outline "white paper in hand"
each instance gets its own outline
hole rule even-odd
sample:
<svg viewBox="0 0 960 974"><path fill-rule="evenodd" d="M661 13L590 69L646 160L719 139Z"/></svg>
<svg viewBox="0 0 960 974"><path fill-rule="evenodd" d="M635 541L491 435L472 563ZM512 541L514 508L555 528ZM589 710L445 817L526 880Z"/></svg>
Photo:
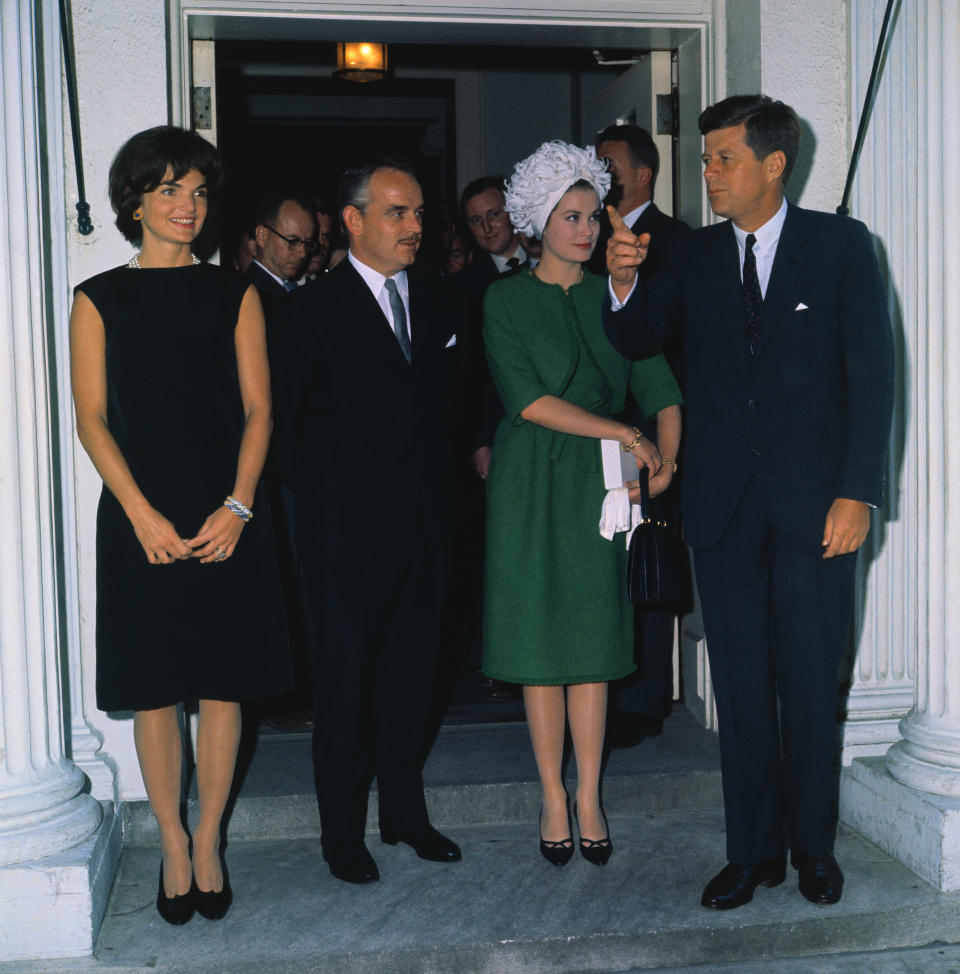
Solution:
<svg viewBox="0 0 960 974"><path fill-rule="evenodd" d="M623 487L627 483L637 480L638 470L635 459L632 453L624 452L619 441L608 439L601 439L600 444L605 488L609 490Z"/></svg>

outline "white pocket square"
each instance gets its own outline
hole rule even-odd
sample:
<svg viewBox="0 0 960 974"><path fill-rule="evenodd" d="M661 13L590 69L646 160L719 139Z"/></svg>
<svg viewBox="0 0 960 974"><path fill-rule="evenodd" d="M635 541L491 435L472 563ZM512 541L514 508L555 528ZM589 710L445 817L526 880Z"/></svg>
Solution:
<svg viewBox="0 0 960 974"><path fill-rule="evenodd" d="M456 334L453 334L447 343L445 348L449 348L455 346L457 343L457 338Z"/></svg>
<svg viewBox="0 0 960 974"><path fill-rule="evenodd" d="M795 311L797 311L808 310L808 306L802 302L800 302L795 309Z"/></svg>

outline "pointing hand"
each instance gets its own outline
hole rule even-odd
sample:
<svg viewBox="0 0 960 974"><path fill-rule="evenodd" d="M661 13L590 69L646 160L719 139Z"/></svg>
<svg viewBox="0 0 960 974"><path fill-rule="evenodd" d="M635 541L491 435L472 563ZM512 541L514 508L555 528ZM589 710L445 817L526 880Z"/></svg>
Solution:
<svg viewBox="0 0 960 974"><path fill-rule="evenodd" d="M614 207L606 206L611 225L611 235L607 244L607 268L618 296L622 289L624 295L630 290L636 277L636 268L646 259L650 240L650 234L635 235L626 225Z"/></svg>

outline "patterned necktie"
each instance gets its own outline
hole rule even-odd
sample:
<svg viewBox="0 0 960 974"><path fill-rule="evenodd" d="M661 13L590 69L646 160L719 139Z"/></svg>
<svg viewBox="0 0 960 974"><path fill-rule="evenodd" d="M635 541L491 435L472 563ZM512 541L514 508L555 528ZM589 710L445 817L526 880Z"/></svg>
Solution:
<svg viewBox="0 0 960 974"><path fill-rule="evenodd" d="M386 278L384 286L387 291L394 324L395 333L408 363L412 363L412 350L405 309L395 282L392 278Z"/></svg>
<svg viewBox="0 0 960 974"><path fill-rule="evenodd" d="M763 312L763 298L756 267L756 257L753 251L756 241L754 234L748 234L745 241L745 254L743 268L743 279L742 283L748 339L751 354L755 354Z"/></svg>
<svg viewBox="0 0 960 974"><path fill-rule="evenodd" d="M297 289L297 285L289 280L284 280L282 283L283 289L287 292L291 292Z"/></svg>

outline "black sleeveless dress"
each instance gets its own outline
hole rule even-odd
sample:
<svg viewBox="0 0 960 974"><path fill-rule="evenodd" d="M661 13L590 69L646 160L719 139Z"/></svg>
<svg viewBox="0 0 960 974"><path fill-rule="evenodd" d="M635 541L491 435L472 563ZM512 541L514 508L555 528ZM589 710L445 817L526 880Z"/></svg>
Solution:
<svg viewBox="0 0 960 974"><path fill-rule="evenodd" d="M233 488L244 419L233 334L247 283L233 272L210 265L158 269L115 268L78 285L99 311L105 328L109 428L147 501L174 524L181 538L192 538ZM202 564L193 560L151 566L120 504L105 486L101 494L97 520L97 705L104 711L151 709L198 698L234 701L276 695L292 687L287 631L268 502L260 484L253 504L254 518L246 524L232 556L223 563Z"/></svg>

